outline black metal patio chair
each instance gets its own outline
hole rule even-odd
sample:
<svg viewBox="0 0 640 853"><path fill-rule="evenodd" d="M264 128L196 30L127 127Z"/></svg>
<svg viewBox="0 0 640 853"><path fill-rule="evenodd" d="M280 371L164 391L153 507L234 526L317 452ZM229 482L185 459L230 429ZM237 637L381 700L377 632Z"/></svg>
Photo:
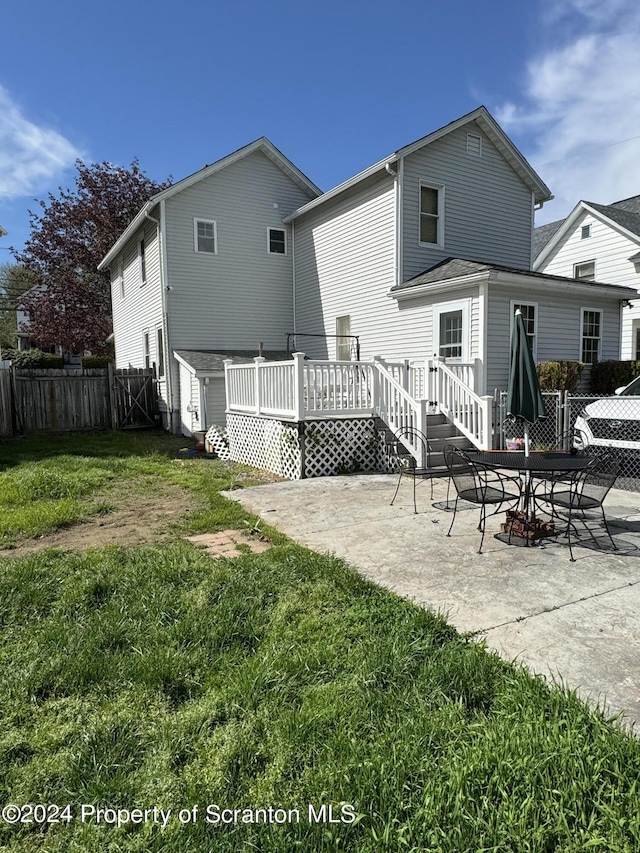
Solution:
<svg viewBox="0 0 640 853"><path fill-rule="evenodd" d="M603 504L607 495L617 479L620 469L620 462L611 456L602 455L594 457L586 469L576 473L571 479L562 478L555 481L544 480L533 492L534 504L544 510L545 506L550 508L550 514L554 517L567 522L567 534L571 561L574 562L571 534L572 530L577 534L577 529L575 525L576 515L580 515L585 528L597 546L598 540L587 523L587 511L600 509L605 529L614 550L618 550L610 532Z"/></svg>
<svg viewBox="0 0 640 853"><path fill-rule="evenodd" d="M478 553L482 553L485 532L486 518L499 512L505 504L509 504L509 508L515 509L521 500L521 486L520 481L475 461L468 453L454 446L447 446L444 451L445 459L450 478L456 490L456 497L452 520L447 536L450 536L455 521L459 499L481 506L478 528L482 535ZM494 506L493 512L487 513L487 506Z"/></svg>
<svg viewBox="0 0 640 853"><path fill-rule="evenodd" d="M403 476L407 475L413 478L413 491L414 513L417 513L416 496L416 481L422 479L429 479L431 483L431 499L433 499L433 477L441 474L442 472L435 474L431 468L431 447L424 433L413 427L402 427L394 433L393 452L398 464L399 476L395 492L390 505L393 505L398 493ZM425 462L424 466L420 466L409 448L414 448Z"/></svg>

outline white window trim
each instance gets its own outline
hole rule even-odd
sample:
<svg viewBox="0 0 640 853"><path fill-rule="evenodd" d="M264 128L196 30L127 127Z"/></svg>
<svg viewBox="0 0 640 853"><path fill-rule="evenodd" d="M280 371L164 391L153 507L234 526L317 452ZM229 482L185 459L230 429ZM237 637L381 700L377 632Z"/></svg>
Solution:
<svg viewBox="0 0 640 853"><path fill-rule="evenodd" d="M116 278L118 285L120 297L121 301L125 299L124 266L122 257L120 256L118 259L116 269Z"/></svg>
<svg viewBox="0 0 640 853"><path fill-rule="evenodd" d="M164 380L166 377L167 365L164 350L164 329L161 324L156 326L155 331L156 364L157 376L158 380ZM162 339L162 353L160 350L158 336L160 332ZM160 372L161 357L162 355L163 369L162 375Z"/></svg>
<svg viewBox="0 0 640 853"><path fill-rule="evenodd" d="M580 239L587 239L592 236L591 229L591 223L583 223L580 227ZM586 234L585 232L586 229Z"/></svg>
<svg viewBox="0 0 640 853"><path fill-rule="evenodd" d="M141 287L145 285L147 281L147 246L144 234L138 241L138 260L139 274L141 283Z"/></svg>
<svg viewBox="0 0 640 853"><path fill-rule="evenodd" d="M510 340L513 334L513 330L516 306L529 306L534 308L534 336L532 352L535 361L537 358L538 326L538 320L539 314L537 302L521 300L511 300L510 305Z"/></svg>
<svg viewBox="0 0 640 853"><path fill-rule="evenodd" d="M288 253L288 249L287 232L285 228L281 227L271 226L267 228L267 253L271 255L275 255L286 256ZM284 235L284 246L285 250L284 253L272 252L270 248L271 240L271 231L281 231Z"/></svg>
<svg viewBox="0 0 640 853"><path fill-rule="evenodd" d="M336 336L340 336L340 338L336 337L336 360L351 360L351 346L352 342L351 331L351 314L347 315L342 315L336 316L335 325L335 330ZM341 346L348 347L349 349L349 359L339 359L339 350ZM339 328L339 320L348 320L348 333L341 332ZM347 338L347 342L344 342L339 339L343 337Z"/></svg>
<svg viewBox="0 0 640 853"><path fill-rule="evenodd" d="M434 304L432 318L432 340L434 353L439 359L440 343L440 318L441 314L457 311L462 311L462 354L460 359L448 359L453 363L470 361L471 337L470 319L471 315L471 299L467 299L442 303Z"/></svg>
<svg viewBox="0 0 640 853"><path fill-rule="evenodd" d="M580 333L578 361L582 362L584 333L584 313L587 311L596 313L600 315L599 328L600 334L598 340L597 359L598 363L601 359L602 346L603 330L603 310L604 309L586 306L582 306L580 310Z"/></svg>
<svg viewBox="0 0 640 853"><path fill-rule="evenodd" d="M419 180L418 205L418 244L423 247L427 246L429 247L444 248L444 211L445 189L444 185L431 182L424 180ZM432 243L424 242L420 240L422 211L421 210L421 187L427 187L438 191L437 238L437 243Z"/></svg>
<svg viewBox="0 0 640 853"><path fill-rule="evenodd" d="M597 267L596 263L596 259L589 259L574 263L573 268L573 278L580 280L597 280L596 275L596 271ZM583 279L578 278L577 273L577 268L588 264L593 264L594 271L593 274L593 279Z"/></svg>
<svg viewBox="0 0 640 853"><path fill-rule="evenodd" d="M151 352L151 337L149 328L144 328L142 331L142 364L143 368L150 367L152 363ZM149 363L147 365L147 358Z"/></svg>
<svg viewBox="0 0 640 853"><path fill-rule="evenodd" d="M207 255L218 255L217 221L213 220L205 219L201 217L193 217L194 247L195 253ZM214 252L208 252L200 251L198 247L198 223L202 223L210 225L213 225L214 239Z"/></svg>

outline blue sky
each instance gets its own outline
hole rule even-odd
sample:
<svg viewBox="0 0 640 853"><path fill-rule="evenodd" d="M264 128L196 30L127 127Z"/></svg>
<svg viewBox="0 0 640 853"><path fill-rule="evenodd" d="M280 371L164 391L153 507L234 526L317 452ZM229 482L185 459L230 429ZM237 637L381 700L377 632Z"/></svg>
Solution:
<svg viewBox="0 0 640 853"><path fill-rule="evenodd" d="M178 180L264 134L324 191L388 154L484 103L557 196L538 215L538 224L565 216L580 197L604 203L640 193L640 10L636 0L488 0L484 2L430 0L293 2L289 0L220 2L111 2L107 4L33 0L4 5L0 19L0 223L10 234L0 239L0 262L11 259L7 246L21 247L29 233L28 209L38 210L35 200L73 184L75 158L128 165L135 156L151 178Z"/></svg>

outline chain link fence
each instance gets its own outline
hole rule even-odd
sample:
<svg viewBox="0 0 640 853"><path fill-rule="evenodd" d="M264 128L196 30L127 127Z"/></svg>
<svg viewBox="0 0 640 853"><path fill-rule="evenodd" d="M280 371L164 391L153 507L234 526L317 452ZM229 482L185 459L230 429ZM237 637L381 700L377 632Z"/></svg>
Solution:
<svg viewBox="0 0 640 853"><path fill-rule="evenodd" d="M546 418L530 426L529 433L532 450L544 450L553 448L569 449L575 441L585 444L586 452L596 454L606 452L619 461L621 466L616 488L640 492L640 397L581 396L558 392L543 392L546 414ZM500 392L496 399L496 437L499 447L504 448L524 435L523 425L506 416L506 392Z"/></svg>

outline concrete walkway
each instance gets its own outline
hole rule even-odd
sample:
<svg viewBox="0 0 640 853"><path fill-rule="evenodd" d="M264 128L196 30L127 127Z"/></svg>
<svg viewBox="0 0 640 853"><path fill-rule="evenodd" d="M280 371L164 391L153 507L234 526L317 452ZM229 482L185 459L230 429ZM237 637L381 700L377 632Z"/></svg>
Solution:
<svg viewBox="0 0 640 853"><path fill-rule="evenodd" d="M549 540L533 547L510 546L494 538L504 514L488 518L483 553L479 555L478 508L467 505L457 515L451 538L446 535L453 514L432 505L446 500L447 481L435 481L433 501L428 481L418 484L418 514L413 514L412 483L405 477L394 507L389 506L396 482L395 476L374 474L323 478L269 484L225 494L298 542L320 552L331 552L343 558L366 577L415 602L441 612L460 632L472 632L507 659L518 659L533 671L560 681L613 713L623 711L629 722L640 721L640 494L611 490L604 505L619 552L614 552L606 539L598 539L609 551L594 549L592 540L585 535L584 544L573 549L576 562L570 562L566 540Z"/></svg>

